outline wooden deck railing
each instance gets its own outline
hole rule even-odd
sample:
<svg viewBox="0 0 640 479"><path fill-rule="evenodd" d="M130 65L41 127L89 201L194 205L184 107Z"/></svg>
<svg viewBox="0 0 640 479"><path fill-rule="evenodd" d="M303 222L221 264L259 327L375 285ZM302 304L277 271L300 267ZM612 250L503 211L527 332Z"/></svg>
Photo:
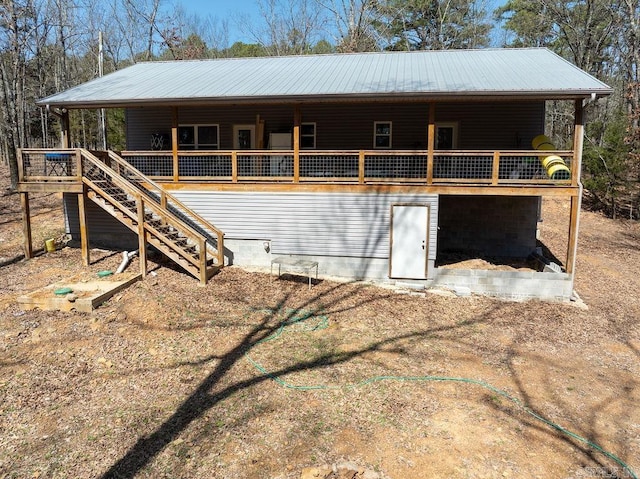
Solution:
<svg viewBox="0 0 640 479"><path fill-rule="evenodd" d="M155 180L240 183L258 182L277 183L368 184L477 185L577 185L577 175L571 175L574 152L566 150L553 151L521 150L498 151L488 150L441 150L429 155L427 151L333 150L302 150L297 160L292 150L278 150L202 151L178 151L178 161L175 162L171 151L125 151L120 154L134 167ZM77 150L26 149L21 151L20 181L68 181L80 174ZM541 160L555 156L554 163L564 165L550 171Z"/></svg>

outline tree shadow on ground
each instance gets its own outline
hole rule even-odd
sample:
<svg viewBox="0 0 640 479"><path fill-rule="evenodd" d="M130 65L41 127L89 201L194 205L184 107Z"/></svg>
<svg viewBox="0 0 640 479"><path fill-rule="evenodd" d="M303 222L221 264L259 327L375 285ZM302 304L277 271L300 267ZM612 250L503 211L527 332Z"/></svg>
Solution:
<svg viewBox="0 0 640 479"><path fill-rule="evenodd" d="M569 445L594 463L596 467L588 467L584 466L590 477L601 477L611 479L620 479L631 476L631 471L624 468L620 458L602 448L599 444L598 420L606 410L613 402L625 399L632 403L631 393L633 388L625 388L627 398L622 398L615 393L599 402L596 407L591 408L587 426L581 427L581 433L568 430L562 425L556 423L541 410L535 406L536 400L530 393L526 383L516 365L517 359L516 348L518 343L516 339L509 349L506 362L520 399L509 395L505 396L510 402L505 404L498 401L486 401L489 406L502 413L518 421L529 428L540 432L555 440ZM618 449L623 452L628 452L629 438L620 437ZM558 405L569 416L572 405L560 399ZM557 364L538 358L538 362L548 362L548 369L551 370L563 367ZM568 417L572 422L579 423L583 422L580 417ZM548 382L545 388L550 391L554 391L554 385ZM614 462L618 466L610 466ZM610 459L609 464L604 458Z"/></svg>
<svg viewBox="0 0 640 479"><path fill-rule="evenodd" d="M166 421L165 421L151 434L138 440L121 459L114 464L102 475L102 479L113 478L132 478L145 468L163 449L173 441L194 421L201 417L209 410L222 401L238 392L274 378L297 372L307 371L347 362L368 352L376 351L398 342L413 338L426 338L439 331L458 329L461 325L442 326L383 339L358 350L343 352L328 352L320 355L309 361L301 361L291 366L243 380L218 390L215 388L237 363L255 346L274 334L285 324L295 320L299 311L341 289L344 285L337 285L316 295L294 310L285 307L292 293L286 294L272 310L277 311L287 311L285 318L279 316L278 321L274 323L274 315L266 310L258 321L236 346L224 355L211 355L209 359L215 358L219 361L213 371L199 384ZM339 298L333 300L335 304L349 297L349 290L345 289ZM350 305L347 309L355 308L359 305ZM478 318L476 322L483 322L485 318Z"/></svg>
<svg viewBox="0 0 640 479"><path fill-rule="evenodd" d="M221 387L232 368L245 357L252 348L276 333L282 325L295 320L298 313L305 307L312 308L313 304L338 292L338 298L332 296L332 305L325 305L324 312L347 310L358 307L359 304L340 305L341 301L349 298L350 289L340 290L345 285L336 285L321 292L308 299L299 307L293 310L286 307L294 292L287 293L268 311L263 311L240 341L227 353L207 356L202 362L217 360L215 368L155 431L139 439L128 451L103 474L101 478L132 478L145 469L169 444L175 440L195 421L204 416L206 412L236 393L264 382L293 373L320 369L348 362L358 357L374 351L386 350L395 344L401 345L403 341L429 339L440 333L455 333L459 329L488 322L500 309L507 307L502 303L497 303L490 309L484 311L474 318L458 324L434 326L381 339L364 347L354 350L325 352L307 361L303 360L271 372L262 372L252 377ZM486 401L501 413L514 418L524 425L544 432L554 438L566 442L605 471L616 472L604 463L592 449L565 435L548 423L537 421L534 416L522 414L522 407L510 407ZM517 369L510 363L511 372L523 405L528 408L532 400L524 383L519 377ZM531 407L532 413L545 417L535 409ZM596 437L595 430L589 432L589 437ZM287 312L283 317L273 311Z"/></svg>

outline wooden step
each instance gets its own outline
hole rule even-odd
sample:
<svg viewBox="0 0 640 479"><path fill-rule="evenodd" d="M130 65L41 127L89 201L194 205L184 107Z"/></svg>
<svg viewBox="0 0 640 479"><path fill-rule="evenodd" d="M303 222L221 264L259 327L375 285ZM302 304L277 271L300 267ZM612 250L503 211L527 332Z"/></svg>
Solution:
<svg viewBox="0 0 640 479"><path fill-rule="evenodd" d="M217 258L217 251L207 240L207 261L203 271L200 261L199 240L194 241L191 236L181 229L179 221L184 221L179 213L175 220L171 218L176 214L166 210L158 216L155 212L160 205L157 197L155 208L145 208L144 217L145 230L149 233L147 237L149 243L164 254L188 273L203 282L207 280L219 271L223 265L216 264ZM90 184L86 195L99 206L117 219L135 233L139 232L138 223L137 202L134 198L139 188L131 184L131 191L116 185L110 180L102 177L107 175L98 171L94 178L89 178L100 190L92 190ZM126 177L120 177L124 180L129 181Z"/></svg>

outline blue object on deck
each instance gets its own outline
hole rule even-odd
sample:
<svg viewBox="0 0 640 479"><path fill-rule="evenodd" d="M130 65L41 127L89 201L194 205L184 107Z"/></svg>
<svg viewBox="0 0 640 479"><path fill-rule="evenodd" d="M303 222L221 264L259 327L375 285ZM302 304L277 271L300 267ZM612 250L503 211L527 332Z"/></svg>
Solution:
<svg viewBox="0 0 640 479"><path fill-rule="evenodd" d="M68 176L70 173L71 159L72 155L68 153L45 153L45 176Z"/></svg>

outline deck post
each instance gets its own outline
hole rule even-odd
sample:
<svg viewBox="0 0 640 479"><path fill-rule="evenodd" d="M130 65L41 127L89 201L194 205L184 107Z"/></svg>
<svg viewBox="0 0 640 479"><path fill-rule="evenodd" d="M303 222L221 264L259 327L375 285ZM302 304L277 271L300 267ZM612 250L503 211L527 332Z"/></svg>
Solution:
<svg viewBox="0 0 640 479"><path fill-rule="evenodd" d="M24 252L25 258L29 259L33 257L32 234L30 218L30 213L29 194L26 192L21 192L20 194L22 211L23 219L23 230Z"/></svg>
<svg viewBox="0 0 640 479"><path fill-rule="evenodd" d="M575 273L575 266L577 254L579 222L579 216L581 205L582 188L580 186L578 196L571 196L570 205L570 218L569 231L567 255L566 272L572 275Z"/></svg>
<svg viewBox="0 0 640 479"><path fill-rule="evenodd" d="M429 105L428 128L427 143L427 184L430 185L433 183L433 169L434 159L435 137L435 103L431 102Z"/></svg>
<svg viewBox="0 0 640 479"><path fill-rule="evenodd" d="M172 134L172 159L173 181L178 182L179 180L178 155L178 124L179 120L177 107L172 107L172 126L171 130Z"/></svg>
<svg viewBox="0 0 640 479"><path fill-rule="evenodd" d="M578 194L571 196L570 216L570 220L568 236L566 272L573 275L575 270L578 242L579 216L581 207L582 191L582 186L580 182L583 147L584 135L584 117L583 100L579 99L575 101L573 154L571 173L571 185L578 187Z"/></svg>
<svg viewBox="0 0 640 479"><path fill-rule="evenodd" d="M293 182L298 184L300 175L300 136L301 114L300 108L297 104L294 108L294 117L293 140L294 167L294 171L293 173L294 177Z"/></svg>
<svg viewBox="0 0 640 479"><path fill-rule="evenodd" d="M578 186L580 181L581 173L582 158L584 137L584 117L583 100L579 99L575 101L574 129L573 150L573 156L571 168L571 186Z"/></svg>
<svg viewBox="0 0 640 479"><path fill-rule="evenodd" d="M238 181L238 168L237 155L237 151L233 150L231 154L232 170L232 183L237 183Z"/></svg>
<svg viewBox="0 0 640 479"><path fill-rule="evenodd" d="M137 209L137 213L139 248L140 271L143 278L147 277L147 252L146 231L144 225L145 217L143 196L138 196L136 199Z"/></svg>
<svg viewBox="0 0 640 479"><path fill-rule="evenodd" d="M89 236L86 208L86 191L78 194L78 206L79 220L80 234L81 250L83 265L87 268L90 264L90 259ZM82 190L87 190L84 186Z"/></svg>
<svg viewBox="0 0 640 479"><path fill-rule="evenodd" d="M500 152L498 151L494 151L493 155L492 172L492 183L490 183L494 186L497 186L499 182L499 170L500 156Z"/></svg>
<svg viewBox="0 0 640 479"><path fill-rule="evenodd" d="M207 257L206 240L201 239L199 243L199 254L200 286L206 286L208 277L207 266Z"/></svg>
<svg viewBox="0 0 640 479"><path fill-rule="evenodd" d="M61 147L66 149L71 147L70 134L70 128L69 113L67 109L62 109L59 116L61 123Z"/></svg>

